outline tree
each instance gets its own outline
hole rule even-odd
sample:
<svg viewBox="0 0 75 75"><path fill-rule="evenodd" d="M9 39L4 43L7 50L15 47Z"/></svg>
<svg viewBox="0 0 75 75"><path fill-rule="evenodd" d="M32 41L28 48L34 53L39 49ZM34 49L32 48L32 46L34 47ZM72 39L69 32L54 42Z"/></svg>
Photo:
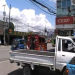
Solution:
<svg viewBox="0 0 75 75"><path fill-rule="evenodd" d="M14 25L11 21L9 24L9 28L5 30L5 33L9 33L9 29L12 29L10 30L14 31Z"/></svg>
<svg viewBox="0 0 75 75"><path fill-rule="evenodd" d="M14 25L11 21L9 24L9 29L15 30L14 29Z"/></svg>

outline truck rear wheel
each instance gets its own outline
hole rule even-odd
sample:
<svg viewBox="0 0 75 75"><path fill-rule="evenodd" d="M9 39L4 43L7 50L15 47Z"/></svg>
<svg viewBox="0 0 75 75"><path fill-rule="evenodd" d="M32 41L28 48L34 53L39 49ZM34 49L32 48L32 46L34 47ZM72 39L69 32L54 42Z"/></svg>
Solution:
<svg viewBox="0 0 75 75"><path fill-rule="evenodd" d="M62 74L62 75L66 75L66 69L65 69Z"/></svg>
<svg viewBox="0 0 75 75"><path fill-rule="evenodd" d="M62 71L61 73L62 75L66 75L66 66L65 66Z"/></svg>
<svg viewBox="0 0 75 75"><path fill-rule="evenodd" d="M23 69L23 75L31 75L31 67L28 65L26 65Z"/></svg>

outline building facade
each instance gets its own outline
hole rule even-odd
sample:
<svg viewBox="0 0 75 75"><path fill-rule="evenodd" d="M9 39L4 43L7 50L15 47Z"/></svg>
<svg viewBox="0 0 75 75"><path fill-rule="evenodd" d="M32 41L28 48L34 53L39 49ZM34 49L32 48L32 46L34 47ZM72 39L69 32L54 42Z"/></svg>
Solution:
<svg viewBox="0 0 75 75"><path fill-rule="evenodd" d="M60 35L64 35L73 36L75 31L75 5L72 5L72 1L74 0L57 0L57 8L56 21L56 30L58 33L56 34Z"/></svg>
<svg viewBox="0 0 75 75"><path fill-rule="evenodd" d="M0 35L3 35L4 31L3 27L3 23L4 22L0 21Z"/></svg>

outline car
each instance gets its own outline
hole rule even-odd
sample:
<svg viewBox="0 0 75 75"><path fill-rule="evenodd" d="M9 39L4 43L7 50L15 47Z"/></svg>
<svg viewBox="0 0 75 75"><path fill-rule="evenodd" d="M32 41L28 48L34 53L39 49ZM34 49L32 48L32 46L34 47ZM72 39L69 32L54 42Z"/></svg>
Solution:
<svg viewBox="0 0 75 75"><path fill-rule="evenodd" d="M66 71L66 75L75 75L75 57L73 57L67 64Z"/></svg>
<svg viewBox="0 0 75 75"><path fill-rule="evenodd" d="M24 49L24 42L26 42L24 39L20 39L16 38L15 40L14 38L12 45L11 46L11 50L13 50Z"/></svg>

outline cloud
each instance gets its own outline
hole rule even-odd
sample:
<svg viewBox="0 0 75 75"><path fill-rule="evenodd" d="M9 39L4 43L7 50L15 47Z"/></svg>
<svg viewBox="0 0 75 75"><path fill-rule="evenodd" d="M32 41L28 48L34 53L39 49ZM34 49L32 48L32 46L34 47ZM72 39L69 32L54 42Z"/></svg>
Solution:
<svg viewBox="0 0 75 75"><path fill-rule="evenodd" d="M15 30L22 31L27 31L28 30L28 26L29 26L29 30L33 30L38 31L38 29L43 30L44 30L45 26L45 24L48 29L53 29L53 28L50 22L46 19L46 15L45 15L41 13L38 15L35 14L35 10L31 9L25 9L21 11L20 12L19 8L12 7L11 10L11 20L14 24L15 26ZM3 15L2 17L3 10L4 12L3 5L6 4L5 10L8 18L9 11L9 8L5 0L0 0L0 12L1 16L0 14L1 18L0 19L2 19Z"/></svg>

